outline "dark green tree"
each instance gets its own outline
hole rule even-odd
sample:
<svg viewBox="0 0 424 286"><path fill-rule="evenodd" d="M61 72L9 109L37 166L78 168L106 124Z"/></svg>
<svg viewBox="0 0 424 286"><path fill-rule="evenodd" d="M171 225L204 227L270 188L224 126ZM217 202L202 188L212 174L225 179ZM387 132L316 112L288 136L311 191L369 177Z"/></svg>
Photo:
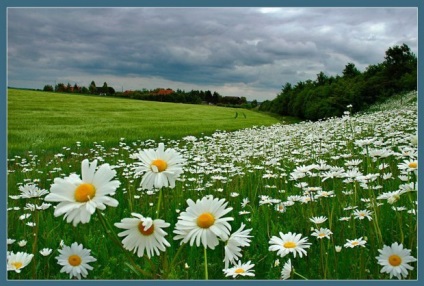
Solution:
<svg viewBox="0 0 424 286"><path fill-rule="evenodd" d="M328 77L321 71L318 75L317 73L317 78L315 82L316 85L319 86L325 85L328 79Z"/></svg>
<svg viewBox="0 0 424 286"><path fill-rule="evenodd" d="M342 116L348 105L353 104L353 112L359 111L371 104L400 92L404 92L417 89L417 57L412 53L407 45L403 44L402 46L395 46L387 50L384 62L379 64L371 65L366 68L365 72L361 73L353 63L348 63L343 70L343 76L327 76L322 72L318 73L315 81L309 80L297 82L293 87L288 83L283 86L282 90L273 101L264 102L260 107L260 110L299 117L303 119L316 120L328 117L337 116Z"/></svg>
<svg viewBox="0 0 424 286"><path fill-rule="evenodd" d="M208 90L205 92L205 96L204 100L209 103L211 103L213 100L212 94L210 90Z"/></svg>
<svg viewBox="0 0 424 286"><path fill-rule="evenodd" d="M75 93L79 93L80 91L80 89L76 83L75 83L73 87L73 92Z"/></svg>
<svg viewBox="0 0 424 286"><path fill-rule="evenodd" d="M43 91L47 91L52 92L54 90L52 85L45 85L43 89Z"/></svg>
<svg viewBox="0 0 424 286"><path fill-rule="evenodd" d="M108 86L106 82L104 82L104 83L101 90L102 90L102 93L106 95L110 93L109 92Z"/></svg>
<svg viewBox="0 0 424 286"><path fill-rule="evenodd" d="M64 83L58 83L55 87L55 91L58 92L64 92L66 89L66 85L65 87Z"/></svg>
<svg viewBox="0 0 424 286"><path fill-rule="evenodd" d="M348 63L343 71L343 77L348 78L353 78L361 74L359 70L356 67L354 63Z"/></svg>
<svg viewBox="0 0 424 286"><path fill-rule="evenodd" d="M401 80L405 75L410 74L416 74L417 63L417 59L415 55L411 52L410 48L405 44L401 46L396 46L389 48L386 52L385 60L383 64L385 68L385 76L389 84L389 88L393 89L393 92L405 91L403 90L408 89L403 86L406 82L407 86L411 86L410 80L404 81Z"/></svg>
<svg viewBox="0 0 424 286"><path fill-rule="evenodd" d="M94 81L93 80L90 84L89 88L89 92L92 94L96 94L97 92L97 90L96 85Z"/></svg>

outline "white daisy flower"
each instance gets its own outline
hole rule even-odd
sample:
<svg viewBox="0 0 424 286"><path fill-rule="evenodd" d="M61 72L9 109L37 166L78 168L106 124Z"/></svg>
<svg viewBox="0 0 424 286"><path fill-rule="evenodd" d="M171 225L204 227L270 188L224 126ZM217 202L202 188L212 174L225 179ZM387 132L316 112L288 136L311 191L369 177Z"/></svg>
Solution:
<svg viewBox="0 0 424 286"><path fill-rule="evenodd" d="M229 237L231 229L231 225L227 222L234 219L231 217L222 217L232 210L232 208L226 208L228 202L225 202L225 199L221 199L210 197L203 197L202 199L195 202L188 198L187 202L188 206L184 212L180 213L174 232L176 235L173 240L183 239L181 243L190 242L191 247L196 241L196 246L200 246L200 242L205 248L207 247L213 249L219 244L218 237L222 240L226 241Z"/></svg>
<svg viewBox="0 0 424 286"><path fill-rule="evenodd" d="M318 230L319 229L315 229L313 233L311 235L316 237L317 239L321 239L325 237L326 238L330 239L330 235L333 234L330 229L326 228L321 228Z"/></svg>
<svg viewBox="0 0 424 286"><path fill-rule="evenodd" d="M286 212L287 208L287 205L283 202L279 203L275 205L275 210L278 212L282 213Z"/></svg>
<svg viewBox="0 0 424 286"><path fill-rule="evenodd" d="M36 205L36 209L39 210L44 210L48 209L51 205L50 203L43 203L40 205Z"/></svg>
<svg viewBox="0 0 424 286"><path fill-rule="evenodd" d="M62 249L59 249L60 255L56 257L59 265L63 266L59 272L65 272L69 274L71 280L74 276L78 279L84 278L88 275L88 270L94 269L88 263L98 260L90 255L91 250L83 248L83 245L78 243L74 242L70 247L65 245Z"/></svg>
<svg viewBox="0 0 424 286"><path fill-rule="evenodd" d="M370 222L372 219L371 215L372 213L373 212L366 210L354 210L353 215L355 219L364 220L362 219L367 218Z"/></svg>
<svg viewBox="0 0 424 286"><path fill-rule="evenodd" d="M394 276L400 279L408 277L408 270L413 270L414 268L407 263L418 261L411 255L411 250L404 248L402 244L395 242L390 247L385 245L384 244L383 249L378 250L380 254L377 258L379 264L383 267L380 272L390 274L390 279Z"/></svg>
<svg viewBox="0 0 424 286"><path fill-rule="evenodd" d="M27 203L24 208L24 210L35 211L36 209L36 205L34 204Z"/></svg>
<svg viewBox="0 0 424 286"><path fill-rule="evenodd" d="M399 186L399 190L402 194L408 192L414 192L418 190L418 182L414 183L415 182L410 182L412 183L403 184Z"/></svg>
<svg viewBox="0 0 424 286"><path fill-rule="evenodd" d="M122 241L124 248L135 253L140 257L142 257L145 251L149 258L155 255L160 255L160 251L165 251L166 247L170 246L169 242L164 237L168 234L162 229L170 226L170 224L160 219L153 220L149 217L143 217L142 215L135 213L130 213L134 218L123 218L120 223L115 223L114 225L119 228L126 230L119 233L118 236L125 237Z"/></svg>
<svg viewBox="0 0 424 286"><path fill-rule="evenodd" d="M328 218L324 216L321 216L317 217L312 217L311 216L310 221L316 224L320 224L326 221L327 219Z"/></svg>
<svg viewBox="0 0 424 286"><path fill-rule="evenodd" d="M365 247L366 241L361 238L363 237L360 237L360 238L352 240L346 239L347 242L344 245L345 248L353 248L357 246Z"/></svg>
<svg viewBox="0 0 424 286"><path fill-rule="evenodd" d="M240 228L230 236L225 246L225 256L224 261L225 265L224 267L226 270L229 266L229 263L235 264L242 256L241 251L241 247L250 246L250 238L253 237L249 235L252 229L243 230L246 224L242 223Z"/></svg>
<svg viewBox="0 0 424 286"><path fill-rule="evenodd" d="M289 258L288 261L285 263L281 272L281 278L284 280L290 279L291 275L293 269L292 266L291 261Z"/></svg>
<svg viewBox="0 0 424 286"><path fill-rule="evenodd" d="M23 268L28 265L31 261L33 257L33 254L29 254L24 252L19 252L15 253L11 252L8 252L7 257L7 271L15 271L16 273L20 273L22 268Z"/></svg>
<svg viewBox="0 0 424 286"><path fill-rule="evenodd" d="M22 198L38 198L44 195L48 194L48 191L43 189L39 189L36 185L32 184L26 184L22 186L19 186L19 189L21 193L20 196Z"/></svg>
<svg viewBox="0 0 424 286"><path fill-rule="evenodd" d="M25 214L24 214L20 216L19 217L20 220L24 220L30 217L31 215L31 213L27 213Z"/></svg>
<svg viewBox="0 0 424 286"><path fill-rule="evenodd" d="M26 240L22 240L18 242L18 244L21 248L22 247L26 246L27 242Z"/></svg>
<svg viewBox="0 0 424 286"><path fill-rule="evenodd" d="M77 174L72 174L68 177L63 178L55 178L49 194L45 197L45 201L56 202L61 202L55 207L54 215L59 216L64 214L64 219L66 218L68 223L72 222L75 227L79 223L88 223L92 214L95 212L96 208L104 210L107 205L114 207L118 206L118 201L107 195L113 195L121 183L116 180L112 180L116 173L108 164L102 164L96 172L97 160L95 160L91 163L86 159L82 161L82 181Z"/></svg>
<svg viewBox="0 0 424 286"><path fill-rule="evenodd" d="M144 174L141 183L141 188L149 190L155 188L159 189L163 187L167 187L174 188L176 179L183 173L183 165L185 161L179 153L173 149L168 148L165 151L163 143L159 143L158 150L151 149L147 149L132 155L131 158L140 160L139 167L135 168L136 175Z"/></svg>
<svg viewBox="0 0 424 286"><path fill-rule="evenodd" d="M43 256L47 256L51 254L52 250L53 249L47 248L44 248L38 252Z"/></svg>
<svg viewBox="0 0 424 286"><path fill-rule="evenodd" d="M15 239L7 238L7 243L8 245L13 244L16 240Z"/></svg>
<svg viewBox="0 0 424 286"><path fill-rule="evenodd" d="M408 172L417 171L418 167L418 161L413 159L411 160L404 160L402 163L398 164L398 169L401 170Z"/></svg>
<svg viewBox="0 0 424 286"><path fill-rule="evenodd" d="M391 192L387 192L380 194L377 198L377 199L382 200L388 200L386 201L390 204L392 204L396 202L400 199L400 196L405 192L398 190L396 191Z"/></svg>
<svg viewBox="0 0 424 286"><path fill-rule="evenodd" d="M324 197L325 198L329 197L333 197L335 196L334 191L318 191L315 197L316 199Z"/></svg>
<svg viewBox="0 0 424 286"><path fill-rule="evenodd" d="M9 195L9 199L10 198L14 200L18 200L22 198L21 197L20 195Z"/></svg>
<svg viewBox="0 0 424 286"><path fill-rule="evenodd" d="M399 211L398 212L407 210L408 209L404 206L397 207L393 206L392 205L392 209L395 211Z"/></svg>
<svg viewBox="0 0 424 286"><path fill-rule="evenodd" d="M301 234L292 233L290 232L286 234L279 232L280 237L274 236L270 238L269 244L272 244L269 248L270 251L277 251L277 254L283 257L292 252L295 258L298 253L301 258L304 254L306 257L307 253L305 249L310 247L311 243L308 243L306 237L301 239Z"/></svg>
<svg viewBox="0 0 424 286"><path fill-rule="evenodd" d="M278 200L271 198L270 197L265 195L263 195L259 196L260 199L259 204L260 206L266 204L271 204L278 203L281 201L279 200Z"/></svg>
<svg viewBox="0 0 424 286"><path fill-rule="evenodd" d="M244 208L245 208L247 204L249 204L250 201L249 198L243 198L242 202L241 203L241 207Z"/></svg>
<svg viewBox="0 0 424 286"><path fill-rule="evenodd" d="M411 144L415 146L418 146L418 133L414 134L416 135L411 135L410 138Z"/></svg>
<svg viewBox="0 0 424 286"><path fill-rule="evenodd" d="M223 271L226 276L227 277L231 276L234 278L240 275L241 276L255 276L255 275L253 272L255 271L251 269L255 266L255 264L251 264L251 260L246 263L242 264L241 261L237 261L239 262L231 268L225 269Z"/></svg>

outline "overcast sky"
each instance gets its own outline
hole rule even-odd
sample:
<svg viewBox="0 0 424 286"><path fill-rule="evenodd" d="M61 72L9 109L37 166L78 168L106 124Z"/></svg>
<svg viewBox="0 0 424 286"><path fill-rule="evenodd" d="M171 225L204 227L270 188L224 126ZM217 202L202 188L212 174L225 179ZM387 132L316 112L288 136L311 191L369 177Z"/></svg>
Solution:
<svg viewBox="0 0 424 286"><path fill-rule="evenodd" d="M321 71L328 75L341 75L346 63L354 63L359 70L364 71L367 66L382 62L387 48L406 43L418 57L417 8L97 8L8 8L8 85L15 87L42 88L47 84L53 85L60 82L88 86L93 79L99 87L105 82L119 91L130 89L151 89L159 87L189 91L193 89L217 91L224 96L245 96L249 100L274 99L286 82L294 84L308 79L315 80L317 74Z"/></svg>

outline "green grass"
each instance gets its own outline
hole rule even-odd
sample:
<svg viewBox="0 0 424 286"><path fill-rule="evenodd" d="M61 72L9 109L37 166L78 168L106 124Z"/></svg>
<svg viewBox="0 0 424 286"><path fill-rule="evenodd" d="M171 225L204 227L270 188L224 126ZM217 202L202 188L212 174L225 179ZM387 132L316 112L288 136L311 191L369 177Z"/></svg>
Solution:
<svg viewBox="0 0 424 286"><path fill-rule="evenodd" d="M88 96L13 89L8 89L8 141L9 155L14 155L29 150L40 151L44 150L57 151L64 147L68 147L78 141L90 144L96 141L110 146L116 144L121 137L131 141L152 139L157 141L160 137L177 139L187 135L197 136L210 134L217 130L225 130L230 131L257 125L270 125L279 122L279 120L266 114L248 110L210 106L154 102L106 97Z"/></svg>
<svg viewBox="0 0 424 286"><path fill-rule="evenodd" d="M93 214L89 223L73 226L60 216L54 217L54 202L47 210L27 210L28 203L41 205L43 198L8 198L7 237L16 241L7 246L7 251L33 253L35 258L19 273L8 271L8 278L12 280L27 279L68 279L69 275L60 272L61 268L57 263L61 240L68 246L75 242L83 244L97 260L86 279L123 280L152 279L201 279L205 278L203 248L186 244L180 249L180 242L173 239L179 214L187 209L187 199L197 200L209 195L225 200L233 210L226 215L235 218L230 222L233 234L244 222L252 237L249 246L243 247L241 261L255 263L255 280L280 280L282 267L290 258L297 273L309 279L350 280L378 280L389 279L389 275L381 272L382 267L376 259L384 245L389 246L396 241L410 250L413 257L417 257L418 236L417 197L418 169L404 170L398 165L417 161L417 106L412 102L404 102L403 106L397 104L384 110L315 122L242 129L237 132L222 132L209 136L199 136L195 142L174 139L176 130L171 130L159 141L181 153L187 162L183 173L173 189L163 188L162 197L157 193L148 193L140 188L141 177L135 175L136 161L130 156L144 149L157 148L157 142L144 140L128 131L134 124L124 124L115 116L115 124L123 127L122 133L131 135L114 137L101 133L101 125L93 117L90 124L82 124L86 119L73 111L81 133L91 135L86 138L76 137L73 129L52 129L57 137L60 132L71 139L40 144L44 148L49 145L57 154L49 154L39 149L8 157L8 196L20 194L19 185L32 184L49 191L56 178L68 177L72 173L81 174L81 160L88 159L110 164L117 171L116 178L121 184L113 196L120 204L116 207L109 207ZM166 229L169 248L152 258L140 257L123 249L112 237L122 230L112 225L131 216L132 211L147 217L163 219L171 225ZM279 232L300 234L311 243L306 256L300 257L291 254L281 257L269 249L271 236L279 236ZM74 108L90 113L97 113L92 106L97 102L115 102L114 108L120 104L129 110L149 106L169 115L174 107L175 112L184 115L177 105L77 96L82 107L73 103ZM225 242L221 241L214 250L207 250L209 279L229 279L222 273ZM59 99L74 96L30 92L24 93L49 99L56 98L56 103L33 105L49 118L66 116L66 107L58 107ZM380 195L398 190L410 183L414 190L404 193L391 203L386 199L377 199ZM312 235L314 228L329 228L333 234L328 238L318 239ZM224 115L229 110L206 106L181 106L187 110L221 111ZM346 241L361 238L367 242L364 247L345 248ZM416 262L411 262L406 279L417 279L418 268ZM204 125L211 125L203 118L191 123L193 129L201 133ZM337 171L347 172L354 169L364 175L351 180ZM293 178L295 168L311 166L304 177ZM52 119L38 118L32 129L46 130L50 126L38 127L41 122L55 123ZM363 219L353 216L354 209L371 211L370 217ZM317 226L308 219L314 216L324 216L328 219ZM241 122L245 117L239 115L236 120L230 112L225 122ZM11 89L10 101L26 98ZM391 154L386 157L375 155L375 150L390 150ZM277 211L276 206L280 202L288 203L284 213ZM14 151L24 149L26 141L15 143ZM43 248L53 249L46 258L38 253ZM15 126L19 131L31 116L25 115L26 120ZM134 271L134 264L146 271L147 275ZM91 134L92 124L97 127L97 137ZM247 118L262 115L246 111ZM346 164L354 160L358 161L355 167ZM328 193L318 198L319 189ZM111 104L104 104L103 109L111 110ZM245 207L241 204L245 198L250 201ZM102 224L103 219L110 223L111 227ZM81 147L75 146L74 141L81 141ZM28 241L26 245L17 245L22 240ZM20 104L27 107L33 100ZM336 246L342 246L341 252L336 252ZM302 279L293 273L291 279ZM108 146L115 139L118 143ZM168 126L173 122L166 118ZM247 276L236 279L252 279ZM281 265L274 265L277 259ZM63 144L70 147L62 149Z"/></svg>

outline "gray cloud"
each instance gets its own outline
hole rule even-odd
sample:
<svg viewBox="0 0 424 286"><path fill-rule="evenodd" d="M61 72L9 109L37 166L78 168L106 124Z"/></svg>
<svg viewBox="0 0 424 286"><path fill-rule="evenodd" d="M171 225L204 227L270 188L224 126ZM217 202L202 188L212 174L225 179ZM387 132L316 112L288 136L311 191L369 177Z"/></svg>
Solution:
<svg viewBox="0 0 424 286"><path fill-rule="evenodd" d="M321 71L331 75L340 74L347 62L354 62L361 71L367 66L384 60L384 52L391 46L406 43L417 55L418 33L416 8L288 8L272 9L250 8L28 8L8 8L8 84L12 86L33 87L40 88L54 81L74 81L86 86L93 79L114 81L108 85L124 86L129 89L160 87L152 85L169 85L164 87L191 89L213 89L225 95L237 95L237 88L252 99L273 99L285 82L295 83L301 80L312 79Z"/></svg>

